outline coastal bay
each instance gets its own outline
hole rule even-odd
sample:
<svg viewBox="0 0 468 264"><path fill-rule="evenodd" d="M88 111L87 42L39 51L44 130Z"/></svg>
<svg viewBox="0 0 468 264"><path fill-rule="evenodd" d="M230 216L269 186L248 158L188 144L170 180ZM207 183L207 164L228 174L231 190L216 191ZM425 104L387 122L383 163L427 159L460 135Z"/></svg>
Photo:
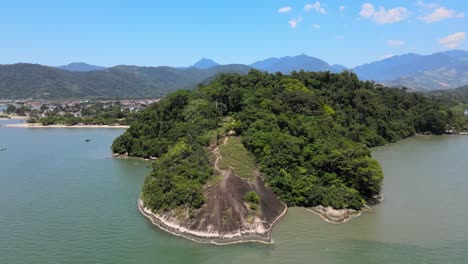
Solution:
<svg viewBox="0 0 468 264"><path fill-rule="evenodd" d="M110 128L125 129L129 127L130 126L122 125L44 125L36 123L17 123L13 124L7 124L3 126L7 127L26 128Z"/></svg>
<svg viewBox="0 0 468 264"><path fill-rule="evenodd" d="M316 259L323 263L463 263L468 257L467 195L468 181L466 175L468 164L464 156L468 141L466 136L418 136L373 149L373 156L381 163L385 176L383 187L385 201L344 224L335 225L324 222L319 216L302 208L291 208L272 232L273 245L241 244L223 247L201 244L168 234L152 225L138 210L137 203L145 175L149 172L148 163L140 160L113 158L109 147L113 139L124 131L123 129L42 129L0 128L0 145L8 149L0 154L0 203L3 210L0 214L0 262L8 263L154 263L156 259L161 263L217 263L224 262L239 263L267 261L271 263L304 263ZM92 138L90 143L82 142L86 138Z"/></svg>

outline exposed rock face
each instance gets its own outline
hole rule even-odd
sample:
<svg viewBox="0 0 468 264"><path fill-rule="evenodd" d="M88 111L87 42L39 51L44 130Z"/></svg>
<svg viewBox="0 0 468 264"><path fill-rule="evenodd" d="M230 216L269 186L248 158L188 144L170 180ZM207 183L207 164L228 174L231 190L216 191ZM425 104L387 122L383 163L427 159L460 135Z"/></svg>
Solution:
<svg viewBox="0 0 468 264"><path fill-rule="evenodd" d="M206 193L206 200L203 206L190 215L188 210L182 211L172 211L161 214L155 214L144 207L142 201L139 201L139 207L141 212L160 228L172 233L178 235L200 242L220 244L224 244L253 241L268 243L272 241L270 236L272 229L277 222L286 212L286 206L281 203L273 192L266 187L260 176L257 176L255 180L248 180L240 178L229 168L224 175L222 180L215 185L207 188ZM250 210L244 200L244 195L250 191L255 191L260 198L259 208L255 211Z"/></svg>
<svg viewBox="0 0 468 264"><path fill-rule="evenodd" d="M325 221L333 223L342 223L347 221L354 217L358 216L362 213L361 212L353 209L334 209L331 207L324 207L320 205L309 209L310 210L316 213L322 217Z"/></svg>

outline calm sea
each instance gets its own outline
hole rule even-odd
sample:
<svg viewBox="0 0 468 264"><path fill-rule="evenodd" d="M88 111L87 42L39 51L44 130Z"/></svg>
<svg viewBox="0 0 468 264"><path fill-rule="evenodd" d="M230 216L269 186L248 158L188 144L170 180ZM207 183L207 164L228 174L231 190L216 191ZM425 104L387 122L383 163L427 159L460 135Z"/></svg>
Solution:
<svg viewBox="0 0 468 264"><path fill-rule="evenodd" d="M273 232L274 245L249 244L225 246L202 245L170 235L152 226L137 210L136 203L144 177L149 171L148 163L138 160L125 160L112 158L110 148L112 140L124 131L119 129L33 129L0 127L0 148L8 148L0 153L0 263L142 263L243 263L464 263L468 262L468 136L415 137L373 150L373 154L381 163L385 172L384 189L385 200L371 211L345 224L327 224L314 214L299 208L292 208Z"/></svg>

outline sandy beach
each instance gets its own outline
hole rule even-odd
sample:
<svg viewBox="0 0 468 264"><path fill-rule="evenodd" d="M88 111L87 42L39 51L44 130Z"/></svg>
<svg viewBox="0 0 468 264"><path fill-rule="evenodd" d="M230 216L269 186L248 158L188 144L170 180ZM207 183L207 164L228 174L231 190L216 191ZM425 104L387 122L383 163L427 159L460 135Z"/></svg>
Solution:
<svg viewBox="0 0 468 264"><path fill-rule="evenodd" d="M0 118L0 120L26 120L30 118L27 116L20 116L12 115L8 115L7 114L8 118L3 118L5 117Z"/></svg>
<svg viewBox="0 0 468 264"><path fill-rule="evenodd" d="M121 125L75 125L71 126L65 125L53 125L45 126L41 124L33 123L32 124L28 123L22 123L18 124L7 124L2 127L6 127L25 128L121 128L119 129L125 128L129 128L129 126Z"/></svg>

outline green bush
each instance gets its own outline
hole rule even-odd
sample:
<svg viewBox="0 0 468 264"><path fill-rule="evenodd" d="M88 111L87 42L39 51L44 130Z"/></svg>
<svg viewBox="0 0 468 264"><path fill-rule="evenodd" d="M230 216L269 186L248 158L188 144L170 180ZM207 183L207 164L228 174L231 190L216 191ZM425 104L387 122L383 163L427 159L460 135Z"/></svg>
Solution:
<svg viewBox="0 0 468 264"><path fill-rule="evenodd" d="M258 195L255 191L250 191L245 194L244 199L246 202L257 205L259 204L260 199Z"/></svg>

